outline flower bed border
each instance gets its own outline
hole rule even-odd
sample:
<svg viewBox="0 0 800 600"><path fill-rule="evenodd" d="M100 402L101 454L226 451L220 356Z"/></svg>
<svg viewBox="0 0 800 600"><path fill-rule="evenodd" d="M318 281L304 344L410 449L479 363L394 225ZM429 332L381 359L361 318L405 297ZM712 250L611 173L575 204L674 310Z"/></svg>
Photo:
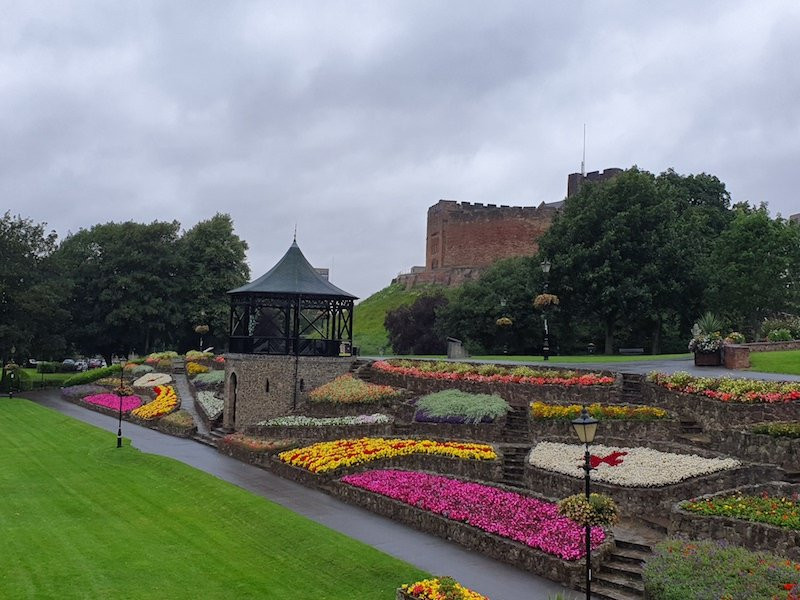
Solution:
<svg viewBox="0 0 800 600"><path fill-rule="evenodd" d="M337 480L331 484L331 493L339 499L423 532L452 541L464 547L489 557L561 583L574 589L580 585L585 575L585 560L566 561L518 542L489 533L462 522L453 520L382 495L346 484ZM592 564L594 569L599 569L601 563L616 548L612 533L606 529L606 539L601 546L592 550ZM523 490L493 486L524 494ZM533 497L542 498L535 494L527 493Z"/></svg>
<svg viewBox="0 0 800 600"><path fill-rule="evenodd" d="M795 470L799 468L800 462L800 439L784 438L754 432L747 430L731 430L725 431L709 431L713 446L723 452L751 462L774 464L787 470Z"/></svg>
<svg viewBox="0 0 800 600"><path fill-rule="evenodd" d="M762 551L783 556L795 561L800 561L800 531L783 528L774 525L725 516L705 515L684 510L678 502L673 505L670 516L669 535L696 539L700 538L727 542L745 547L754 551ZM765 491L771 495L778 493L789 496L794 492L800 492L800 484L792 484L784 482L770 482L765 484L745 485L692 498L700 500L733 494L739 492L750 495L758 495Z"/></svg>
<svg viewBox="0 0 800 600"><path fill-rule="evenodd" d="M697 394L692 394L670 390L657 384L642 380L642 399L645 404L664 408L685 417L695 419L707 430L728 430L740 426L772 421L800 421L800 401L784 403L757 403L751 404L735 402L725 402Z"/></svg>
<svg viewBox="0 0 800 600"><path fill-rule="evenodd" d="M390 437L393 432L393 422L387 423L374 423L347 425L290 426L250 425L244 427L242 431L245 435L254 437L277 438L294 438L312 441L329 441L347 438L376 437Z"/></svg>
<svg viewBox="0 0 800 600"><path fill-rule="evenodd" d="M670 512L675 502L697 497L706 494L739 486L780 479L783 474L782 470L772 465L752 464L687 479L680 482L658 487L626 487L593 480L591 486L593 492L606 494L612 497L618 506L621 515L634 517L643 515L653 517L662 517ZM526 457L524 476L524 487L554 497L565 497L579 492L584 489L584 479L535 467L529 464Z"/></svg>

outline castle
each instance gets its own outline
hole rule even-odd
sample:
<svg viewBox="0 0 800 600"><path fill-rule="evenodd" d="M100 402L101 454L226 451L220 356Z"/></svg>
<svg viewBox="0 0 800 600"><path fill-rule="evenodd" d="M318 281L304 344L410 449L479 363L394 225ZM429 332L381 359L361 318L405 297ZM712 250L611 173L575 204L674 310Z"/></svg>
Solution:
<svg viewBox="0 0 800 600"><path fill-rule="evenodd" d="M481 272L498 260L511 257L534 255L538 250L538 241L549 228L554 217L563 206L566 200L526 207L441 200L427 210L426 265L413 267L410 272L399 275L392 283L402 283L408 288L416 285L432 283L449 286L458 286L467 281L477 279ZM622 168L609 168L604 171L569 174L566 199L576 194L585 182L596 182L608 180L622 173Z"/></svg>

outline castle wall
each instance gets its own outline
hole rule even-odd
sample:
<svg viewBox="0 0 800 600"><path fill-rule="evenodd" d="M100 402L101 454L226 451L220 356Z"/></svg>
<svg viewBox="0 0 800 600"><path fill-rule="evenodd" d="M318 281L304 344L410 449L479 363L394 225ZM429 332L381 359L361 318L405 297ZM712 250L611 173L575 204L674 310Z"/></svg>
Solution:
<svg viewBox="0 0 800 600"><path fill-rule="evenodd" d="M538 250L538 240L550 226L557 209L544 204L538 207L517 207L462 203L442 199L428 210L426 257L426 271L436 271L440 269L467 268L482 269L503 258L535 254Z"/></svg>

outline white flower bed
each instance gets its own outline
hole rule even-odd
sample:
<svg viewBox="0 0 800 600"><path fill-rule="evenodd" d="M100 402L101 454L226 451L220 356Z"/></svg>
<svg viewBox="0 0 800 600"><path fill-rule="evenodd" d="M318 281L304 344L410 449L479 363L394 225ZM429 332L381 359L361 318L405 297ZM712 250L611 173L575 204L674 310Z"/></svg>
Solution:
<svg viewBox="0 0 800 600"><path fill-rule="evenodd" d="M133 382L133 386L142 388L169 385L172 381L172 376L165 373L148 373L141 376Z"/></svg>
<svg viewBox="0 0 800 600"><path fill-rule="evenodd" d="M659 487L679 482L686 479L737 467L742 464L736 459L704 458L696 455L676 454L638 447L631 448L591 445L589 449L592 456L609 459L608 462L600 462L591 472L590 479L628 487ZM529 462L532 466L580 478L584 477L584 445L547 442L540 442L530 453ZM612 453L627 453L616 456L616 461ZM613 467L610 462L618 462Z"/></svg>
<svg viewBox="0 0 800 600"><path fill-rule="evenodd" d="M196 399L202 405L203 409L208 416L210 420L214 420L222 413L224 404L223 399L216 397L212 391L198 391Z"/></svg>
<svg viewBox="0 0 800 600"><path fill-rule="evenodd" d="M379 413L368 415L317 418L304 416L284 416L260 422L257 425L274 426L330 426L391 423L392 419L390 416Z"/></svg>

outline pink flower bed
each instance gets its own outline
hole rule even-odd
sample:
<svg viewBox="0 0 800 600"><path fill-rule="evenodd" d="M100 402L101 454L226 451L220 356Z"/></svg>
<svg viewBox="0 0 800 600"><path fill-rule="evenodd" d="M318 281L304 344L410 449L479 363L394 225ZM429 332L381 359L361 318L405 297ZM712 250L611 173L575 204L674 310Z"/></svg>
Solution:
<svg viewBox="0 0 800 600"><path fill-rule="evenodd" d="M107 393L84 397L84 402L104 407L115 410L119 410L120 401L120 397L116 395ZM142 405L141 397L135 396L122 396L122 411L126 413Z"/></svg>
<svg viewBox="0 0 800 600"><path fill-rule="evenodd" d="M377 493L454 520L463 522L487 532L514 540L566 560L577 560L585 555L585 528L571 520L559 515L556 504L485 485L417 472L393 470L372 470L343 477L342 482ZM593 527L591 531L592 548L597 548L605 539L603 528Z"/></svg>

